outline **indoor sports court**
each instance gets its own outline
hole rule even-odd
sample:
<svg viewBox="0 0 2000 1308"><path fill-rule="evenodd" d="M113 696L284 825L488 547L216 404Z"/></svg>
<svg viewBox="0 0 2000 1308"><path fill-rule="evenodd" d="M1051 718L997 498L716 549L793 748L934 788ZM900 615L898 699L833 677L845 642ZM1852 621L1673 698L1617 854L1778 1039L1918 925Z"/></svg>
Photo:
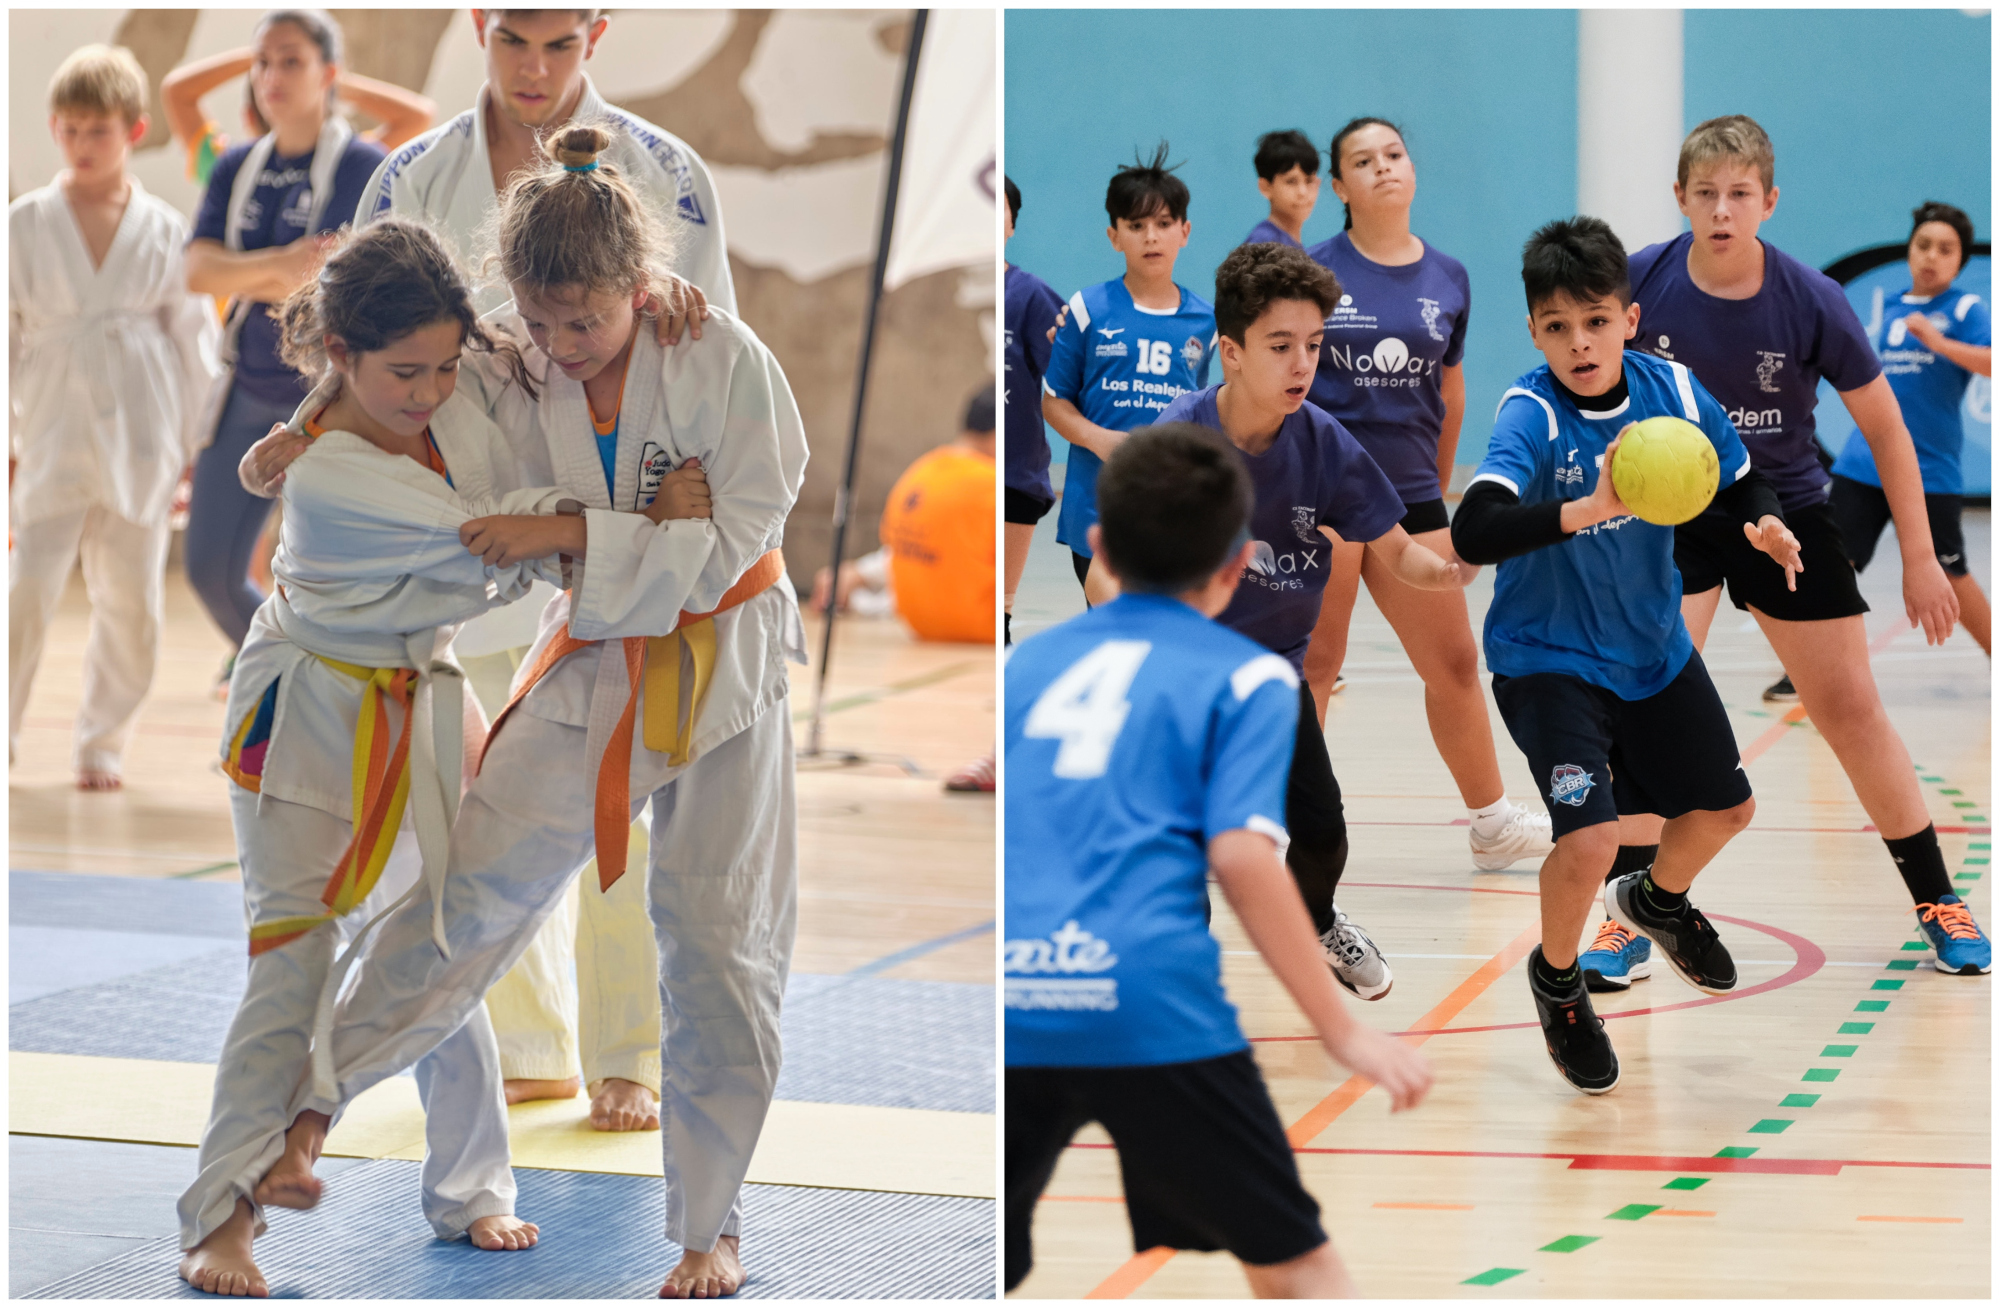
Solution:
<svg viewBox="0 0 2000 1308"><path fill-rule="evenodd" d="M1250 553L1221 623L1264 648L1207 712L1224 737L1266 656L1312 661L1270 594L1331 584L1310 576L1330 476L1283 461L1344 448L1298 417L1302 387L1391 477L1412 538L1458 511L1509 410L1560 367L1531 288L1547 231L1581 215L1622 242L1625 381L1635 349L1675 364L1715 395L1762 476L1785 464L1821 488L1808 431L1832 465L1857 434L1841 400L1888 391L1896 327L1924 332L1913 236L1928 202L1966 204L1953 304L1990 300L1991 16L1984 11L1203 10L1131 16L1037 9L1006 17L1006 174L1018 191L1008 275L1041 278L1018 302L1072 305L1041 370L1055 505L1037 524L1011 614L1017 645L1083 611L1084 524L1102 521L1079 480L1118 465L1114 438L1167 414L1218 430L1242 453L1256 493ZM1553 1065L1528 980L1554 975L1541 941L1540 852L1496 873L1474 870L1468 815L1484 817L1426 729L1426 687L1375 601L1360 596L1324 728L1350 842L1337 902L1393 968L1393 987L1364 1003L1349 976L1376 984L1347 924L1313 921L1348 1014L1421 1050L1436 1078L1420 1106L1392 1116L1385 1090L1333 1064L1299 1005L1319 1002L1270 916L1261 942L1295 969L1287 991L1208 877L1224 982L1320 1220L1362 1298L1986 1298L1991 1296L1991 976L1942 973L1899 869L1818 726L1795 699L1765 699L1786 669L1752 615L1722 603L1703 652L1757 806L1689 892L1737 962L1735 989L1709 996L1661 965L1628 987L1589 994L1623 1072L1607 1094ZM1139 1004L1037 1001L1038 959L1024 954L1018 1070L1048 1125L1124 1094L1126 1142L1150 1150L1129 1211L1179 1243L1252 1247L1294 1214L1289 1183L1254 1147L1262 1108L1223 1077L1230 1042L1172 1056L1092 1058L1077 1031L1164 1046L1168 1035ZM1870 611L1796 615L1774 627L1859 634L1890 725L1906 746L1944 870L1925 865L1925 895L1992 916L1992 662L1963 625L1936 647L1906 620L1899 556L1884 537L1857 583ZM1010 1298L1243 1298L1252 1283L1232 1254L1134 1248L1117 1152L1095 1121L1072 1138L1032 1214L1033 1266ZM1109 815L1076 839L1181 838L1250 783L1224 775L1242 736L1200 743L1159 673L1118 683L1176 757L1127 780L1115 758L1093 798ZM1934 410L1898 388L1899 414L1937 450L1924 494L1963 497L1963 556L1942 545L1924 582L1960 563L1991 588L1990 356L1975 348ZM1098 650L1145 639L1151 606L1093 616L1096 651L1009 665L1052 708L1039 726L1008 717L1009 746L1051 778L1082 778L1044 754ZM1881 339L1844 382L1829 350L1775 345L1730 314L1777 313L1776 251L1792 259L1848 342ZM1701 181L1703 127L1754 119L1769 155L1729 150L1755 245L1675 193ZM1201 921L1169 903L1201 875L1197 845L1131 863L1134 885L1160 867L1159 957L1199 936ZM1535 597L1609 629L1643 603L1631 573ZM1550 802L1494 704L1486 649L1478 678L1508 798L1541 812ZM1172 377L1114 341L1157 336L1136 316L1212 312ZM1677 319L1657 269L1688 278L1725 248L1756 271L1700 286L1714 317ZM1020 903L1064 906L1090 933L1102 874L1063 866ZM1300 1285L1324 1251L1286 1233L1251 1263L1264 1286ZM1485 502L1548 511L1551 494L1488 469ZM1320 871L1291 817L1290 874L1317 916ZM1216 852L1242 831L1209 827L1207 861L1264 913L1247 874ZM1168 1147L1212 1121L1243 1166ZM1132 501L1134 457L1112 482L1131 542L1156 527ZM1495 599L1491 565L1463 592L1476 641ZM1880 125L1901 115L1937 126L1909 150L1889 147ZM1321 300L1323 344L1309 372L1284 353L1300 340ZM1584 539L1568 527L1489 556L1514 561ZM1314 294L1288 245L1340 280L1340 293ZM1210 1003L1207 972L1172 982L1176 1002ZM1590 409L1571 386L1576 413L1617 419L1639 388ZM1100 800L1128 793L1171 819L1137 818ZM1023 1149L1015 1193L1032 1193L1037 1157ZM1805 522L1816 501L1790 490L1785 509ZM1328 55L1296 73L1275 52ZM1535 708L1553 722L1569 709L1550 692ZM1404 639L1443 639L1407 616ZM1219 1179L1193 1185L1189 1156Z"/></svg>
<svg viewBox="0 0 2000 1308"><path fill-rule="evenodd" d="M1801 711L1760 701L1779 667L1751 620L1724 603L1705 656L1730 715L1759 806L1753 824L1701 875L1694 894L1739 962L1739 991L1705 998L1662 967L1624 993L1592 996L1624 1065L1618 1089L1591 1099L1565 1085L1545 1055L1521 963L1539 938L1533 861L1496 874L1473 871L1449 775L1432 750L1409 746L1410 723L1421 720L1422 686L1389 628L1365 596L1356 606L1343 691L1333 698L1326 729L1353 842L1340 902L1371 933L1396 972L1392 992L1372 1004L1347 1000L1363 1021L1422 1043L1437 1079L1423 1106L1392 1118L1379 1092L1337 1071L1215 895L1227 985L1332 1240L1366 1297L1987 1297L1991 1291L1991 981L1936 973L1905 894L1837 763ZM1861 575L1876 676L1891 717L1914 755L1954 879L1977 912L1986 910L1992 839L1989 661L1962 631L1932 649L1902 621L1896 571L1879 566ZM1099 1127L1077 1136L1035 1214L1035 1269L1013 1298L1241 1297L1243 1276L1229 1254L1132 1255L1114 1154ZM1016 638L1080 609L1080 592L1051 536L1037 541L1015 610ZM1532 796L1534 786L1496 711L1492 719L1510 795ZM1990 576L1990 514L1967 513L1967 545L1982 585ZM1492 592L1490 568L1467 591L1476 630Z"/></svg>
<svg viewBox="0 0 2000 1308"><path fill-rule="evenodd" d="M776 1297L980 1297L991 1293L994 1201L993 806L989 796L945 794L936 780L987 747L993 702L992 660L974 647L915 643L893 622L849 622L838 629L827 699L826 742L872 761L834 768L800 760L800 936L785 1009L786 1068L746 1188L746 1253L760 1273L743 1293ZM243 989L243 902L223 779L211 766L223 707L207 693L219 641L175 572L157 688L128 751L126 788L116 795L79 794L66 767L85 615L80 585L71 586L31 705L12 782L10 849L10 1294L52 1298L201 1297L175 1276L174 1200L191 1175L222 1038ZM327 1196L310 1214L276 1210L261 1248L276 1297L604 1298L653 1293L661 1266L660 1135L591 1130L588 1097L515 1105L508 1122L521 1213L544 1231L534 1250L497 1255L434 1239L415 1207L424 1128L413 1078L401 1075L364 1094L334 1130L320 1169Z"/></svg>

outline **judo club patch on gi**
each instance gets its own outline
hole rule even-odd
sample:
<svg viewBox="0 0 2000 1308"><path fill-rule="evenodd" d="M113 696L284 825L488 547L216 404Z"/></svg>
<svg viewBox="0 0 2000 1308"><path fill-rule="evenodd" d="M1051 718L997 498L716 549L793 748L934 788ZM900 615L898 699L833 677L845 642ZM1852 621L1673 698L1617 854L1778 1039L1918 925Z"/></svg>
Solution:
<svg viewBox="0 0 2000 1308"><path fill-rule="evenodd" d="M1560 802L1580 807L1584 804L1590 791L1595 784L1589 772L1573 764L1564 764L1555 766L1551 775L1550 797L1553 802Z"/></svg>
<svg viewBox="0 0 2000 1308"><path fill-rule="evenodd" d="M671 457L669 451L649 439L642 448L638 491L640 508L646 507L658 493L666 476L671 470Z"/></svg>

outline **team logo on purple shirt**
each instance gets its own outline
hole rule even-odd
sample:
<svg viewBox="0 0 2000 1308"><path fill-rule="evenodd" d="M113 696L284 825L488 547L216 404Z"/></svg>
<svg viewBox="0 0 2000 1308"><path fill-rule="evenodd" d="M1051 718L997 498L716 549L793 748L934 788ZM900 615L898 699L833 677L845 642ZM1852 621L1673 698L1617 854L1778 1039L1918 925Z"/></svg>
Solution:
<svg viewBox="0 0 2000 1308"><path fill-rule="evenodd" d="M1313 505L1294 505L1293 527L1301 542L1308 544L1314 543L1316 538L1315 510Z"/></svg>
<svg viewBox="0 0 2000 1308"><path fill-rule="evenodd" d="M1775 377L1784 365L1785 354L1781 352L1758 351L1762 361L1757 366L1756 373L1761 391L1769 393L1780 393L1780 387L1775 384Z"/></svg>
<svg viewBox="0 0 2000 1308"><path fill-rule="evenodd" d="M1573 764L1563 764L1555 767L1552 773L1550 795L1552 800L1580 807L1584 804L1590 791L1595 784L1589 772Z"/></svg>

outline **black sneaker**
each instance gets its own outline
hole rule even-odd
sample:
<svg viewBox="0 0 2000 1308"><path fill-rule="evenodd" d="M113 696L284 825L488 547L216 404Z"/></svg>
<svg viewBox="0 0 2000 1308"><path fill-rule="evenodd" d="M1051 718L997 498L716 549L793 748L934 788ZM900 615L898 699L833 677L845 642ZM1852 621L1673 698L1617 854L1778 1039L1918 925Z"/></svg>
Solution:
<svg viewBox="0 0 2000 1308"><path fill-rule="evenodd" d="M1765 702L1782 703L1796 703L1800 697L1787 673L1763 691L1762 698Z"/></svg>
<svg viewBox="0 0 2000 1308"><path fill-rule="evenodd" d="M1600 1018L1596 1016L1580 974L1573 990L1558 993L1548 988L1538 971L1544 961L1539 945L1530 953L1528 975L1548 1053L1560 1074L1573 1086L1587 1095L1602 1095L1617 1086L1620 1076L1619 1062Z"/></svg>
<svg viewBox="0 0 2000 1308"><path fill-rule="evenodd" d="M1681 979L1706 994L1719 995L1731 992L1737 984L1737 973L1729 952L1703 914L1689 902L1673 914L1660 914L1648 907L1640 890L1647 872L1641 871L1628 874L1607 885L1604 896L1608 913L1619 922L1651 940Z"/></svg>

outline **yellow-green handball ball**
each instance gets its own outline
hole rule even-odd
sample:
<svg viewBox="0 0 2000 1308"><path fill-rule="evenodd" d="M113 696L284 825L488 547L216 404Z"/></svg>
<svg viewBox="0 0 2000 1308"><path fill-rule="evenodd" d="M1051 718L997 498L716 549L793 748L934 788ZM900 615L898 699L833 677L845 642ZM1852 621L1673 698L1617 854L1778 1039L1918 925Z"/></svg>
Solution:
<svg viewBox="0 0 2000 1308"><path fill-rule="evenodd" d="M1625 434L1610 467L1614 487L1621 501L1640 519L1656 525L1674 526L1692 520L1709 506L1719 485L1719 462L1713 445L1700 428L1682 418L1662 416L1641 421Z"/></svg>

